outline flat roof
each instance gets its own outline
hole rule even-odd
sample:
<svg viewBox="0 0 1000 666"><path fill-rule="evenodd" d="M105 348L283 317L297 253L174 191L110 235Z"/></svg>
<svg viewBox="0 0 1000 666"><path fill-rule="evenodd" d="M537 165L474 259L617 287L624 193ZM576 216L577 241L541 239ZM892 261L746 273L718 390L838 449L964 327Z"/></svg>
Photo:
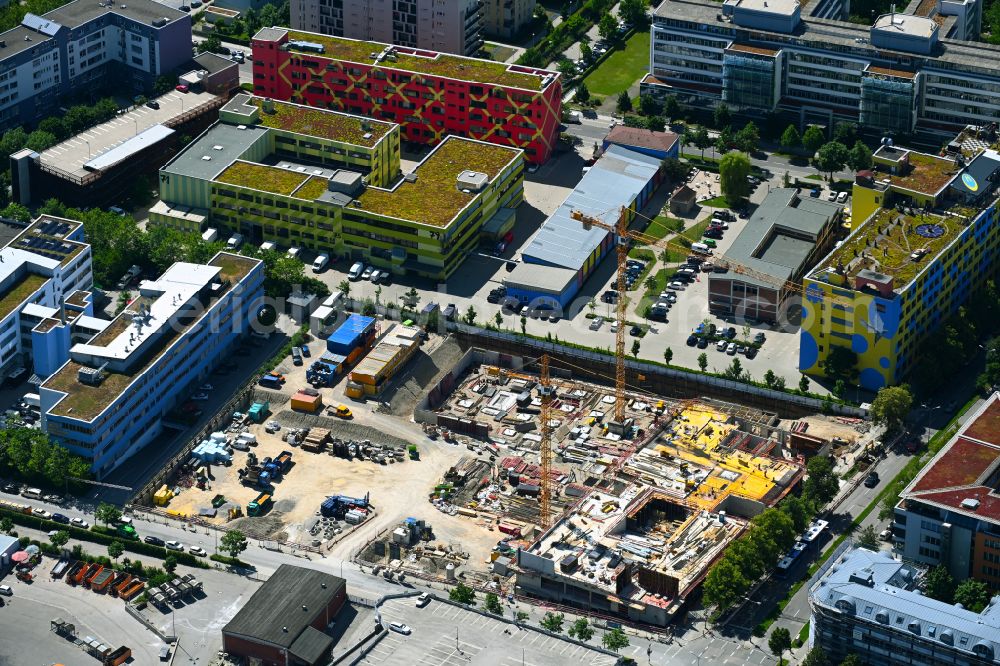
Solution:
<svg viewBox="0 0 1000 666"><path fill-rule="evenodd" d="M122 344L129 345L126 334L141 304L159 312L156 316L157 322L168 309L177 309L169 302L170 294L165 293L154 300L141 297L87 343L74 345L70 351L71 359L43 383L42 387L67 394L48 411L53 415L91 421L112 404L131 384L154 364L184 334L211 312L214 301L209 302L196 319L180 320L156 327L160 335L143 337L147 344L124 348ZM176 262L163 276L168 276L177 266L177 277L183 277L190 265L203 270L197 271L200 276L210 271L224 281L218 298L227 293L233 284L241 281L262 261L221 251L204 266ZM114 369L106 370L102 381L97 385L82 384L79 380L79 369L87 367L94 368L93 362L102 363L106 357ZM183 287L171 280L171 287ZM87 359L86 363L73 356Z"/></svg>
<svg viewBox="0 0 1000 666"><path fill-rule="evenodd" d="M236 95L226 106L242 104L252 105L260 109L259 120L266 127L334 141L338 141L358 146L373 147L396 127L395 123L381 121L361 116L285 102L273 101L273 112L264 111L264 99L245 95Z"/></svg>
<svg viewBox="0 0 1000 666"><path fill-rule="evenodd" d="M179 93L174 90L156 98L161 108L155 109L143 105L104 123L88 129L49 148L39 155L38 161L44 168L81 179L93 171L84 167L89 164L96 170L108 168L151 144L146 140L166 138L161 129L156 136L144 134L150 129L161 125L168 127L183 115L201 106L217 99L216 95L204 92ZM146 138L137 143L132 140L141 136Z"/></svg>
<svg viewBox="0 0 1000 666"><path fill-rule="evenodd" d="M212 180L248 151L251 146L270 130L257 126L239 126L219 121L215 123L164 166L162 171L168 174L172 173L207 180Z"/></svg>
<svg viewBox="0 0 1000 666"><path fill-rule="evenodd" d="M615 225L621 205L630 206L660 170L660 160L617 145L611 145L583 177L561 206L545 221L521 254L537 262L578 271L611 232L595 226L588 230L570 215L575 210L599 218L608 225Z"/></svg>
<svg viewBox="0 0 1000 666"><path fill-rule="evenodd" d="M318 570L282 563L278 568L257 590L233 618L222 630L224 634L236 635L288 649L297 642L300 636L315 620L318 614L326 612L327 606L342 594L346 597L346 583L344 579Z"/></svg>
<svg viewBox="0 0 1000 666"><path fill-rule="evenodd" d="M21 276L17 278L5 289L0 290L0 320L4 319L9 315L21 304L45 285L49 278L31 273L24 272Z"/></svg>
<svg viewBox="0 0 1000 666"><path fill-rule="evenodd" d="M96 18L108 13L113 13L151 26L154 20L164 18L169 22L185 18L188 14L153 0L129 0L125 2L120 1L113 4L103 4L90 0L75 0L43 15L44 18L70 28L76 28Z"/></svg>
<svg viewBox="0 0 1000 666"><path fill-rule="evenodd" d="M493 84L533 91L541 91L559 77L559 72L420 49L395 46L395 55L382 59L378 64L383 67L474 83ZM259 40L276 40L286 32L290 41L305 42L322 45L323 53L292 47L288 49L302 54L368 65L376 64L371 54L381 55L388 45L378 42L357 40L314 33L276 28L264 28L253 37Z"/></svg>
<svg viewBox="0 0 1000 666"><path fill-rule="evenodd" d="M899 13L892 13L880 15L873 25L873 29L888 33L892 33L924 38L930 38L938 30L938 24L932 19Z"/></svg>
<svg viewBox="0 0 1000 666"><path fill-rule="evenodd" d="M742 9L775 14L790 15L799 9L799 0L730 0L730 3Z"/></svg>
<svg viewBox="0 0 1000 666"><path fill-rule="evenodd" d="M1000 393L993 393L952 439L918 474L900 496L904 500L924 502L1000 526Z"/></svg>

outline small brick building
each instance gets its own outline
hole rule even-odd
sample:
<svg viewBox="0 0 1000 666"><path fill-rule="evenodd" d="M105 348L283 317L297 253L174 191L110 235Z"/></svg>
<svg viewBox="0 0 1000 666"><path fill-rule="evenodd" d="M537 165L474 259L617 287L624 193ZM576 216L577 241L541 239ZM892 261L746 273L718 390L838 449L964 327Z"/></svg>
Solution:
<svg viewBox="0 0 1000 666"><path fill-rule="evenodd" d="M312 666L328 663L334 641L325 631L347 600L345 579L322 572L291 565L283 564L255 593L246 604L223 629L223 650L231 655L244 658L247 662L264 666Z"/></svg>

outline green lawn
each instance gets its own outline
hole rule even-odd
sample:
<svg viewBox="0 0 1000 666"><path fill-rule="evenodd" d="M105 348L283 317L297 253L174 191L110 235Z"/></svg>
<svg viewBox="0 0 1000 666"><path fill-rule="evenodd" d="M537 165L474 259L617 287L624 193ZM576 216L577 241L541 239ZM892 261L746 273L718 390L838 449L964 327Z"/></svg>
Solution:
<svg viewBox="0 0 1000 666"><path fill-rule="evenodd" d="M619 47L595 70L585 78L584 82L591 93L606 96L617 95L627 89L649 71L650 53L650 32L636 32L627 42L624 49Z"/></svg>
<svg viewBox="0 0 1000 666"><path fill-rule="evenodd" d="M719 196L717 197L700 202L701 206L707 206L717 208L723 208L727 209L731 207L723 196Z"/></svg>
<svg viewBox="0 0 1000 666"><path fill-rule="evenodd" d="M642 284L645 289L643 296L639 299L634 312L638 317L643 317L645 312L646 307L650 306L655 303L660 293L662 293L666 287L668 274L674 273L674 269L661 268L652 276L656 283L651 289L645 286L645 278Z"/></svg>
<svg viewBox="0 0 1000 666"><path fill-rule="evenodd" d="M675 218L660 215L656 217L648 226L643 233L658 239L662 239L669 233L677 233L683 229L683 221Z"/></svg>

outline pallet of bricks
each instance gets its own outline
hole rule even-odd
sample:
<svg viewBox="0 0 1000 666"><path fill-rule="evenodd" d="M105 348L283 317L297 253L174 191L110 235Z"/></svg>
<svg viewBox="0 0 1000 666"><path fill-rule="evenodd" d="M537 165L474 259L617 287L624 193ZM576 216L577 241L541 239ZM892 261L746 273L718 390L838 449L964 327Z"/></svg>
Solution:
<svg viewBox="0 0 1000 666"><path fill-rule="evenodd" d="M330 438L330 430L324 428L312 427L309 431L301 445L302 450L317 453L324 451L326 445Z"/></svg>

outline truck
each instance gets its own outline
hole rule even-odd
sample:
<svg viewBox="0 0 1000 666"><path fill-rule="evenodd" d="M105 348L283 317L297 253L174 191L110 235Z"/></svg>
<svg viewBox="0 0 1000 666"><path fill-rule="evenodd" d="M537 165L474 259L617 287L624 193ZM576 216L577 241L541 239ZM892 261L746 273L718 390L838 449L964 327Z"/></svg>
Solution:
<svg viewBox="0 0 1000 666"><path fill-rule="evenodd" d="M323 517L334 517L340 519L344 517L348 511L354 508L368 509L369 505L369 496L367 493L364 498L356 498L347 496L339 495L328 496L321 505L320 512Z"/></svg>
<svg viewBox="0 0 1000 666"><path fill-rule="evenodd" d="M272 496L268 493L260 493L257 498L248 503L247 508L247 516L258 516L263 514L270 508L272 501Z"/></svg>
<svg viewBox="0 0 1000 666"><path fill-rule="evenodd" d="M202 234L203 240L208 243L216 242L219 237L219 233L217 229L213 228L207 228Z"/></svg>
<svg viewBox="0 0 1000 666"><path fill-rule="evenodd" d="M281 386L281 382L276 376L269 374L262 376L258 382L259 385L265 388L280 390Z"/></svg>
<svg viewBox="0 0 1000 666"><path fill-rule="evenodd" d="M262 466L253 466L240 471L242 484L253 487L257 487L268 490L271 486L271 475Z"/></svg>
<svg viewBox="0 0 1000 666"><path fill-rule="evenodd" d="M276 457L274 461L278 466L282 473L287 473L291 466L293 453L285 449Z"/></svg>

